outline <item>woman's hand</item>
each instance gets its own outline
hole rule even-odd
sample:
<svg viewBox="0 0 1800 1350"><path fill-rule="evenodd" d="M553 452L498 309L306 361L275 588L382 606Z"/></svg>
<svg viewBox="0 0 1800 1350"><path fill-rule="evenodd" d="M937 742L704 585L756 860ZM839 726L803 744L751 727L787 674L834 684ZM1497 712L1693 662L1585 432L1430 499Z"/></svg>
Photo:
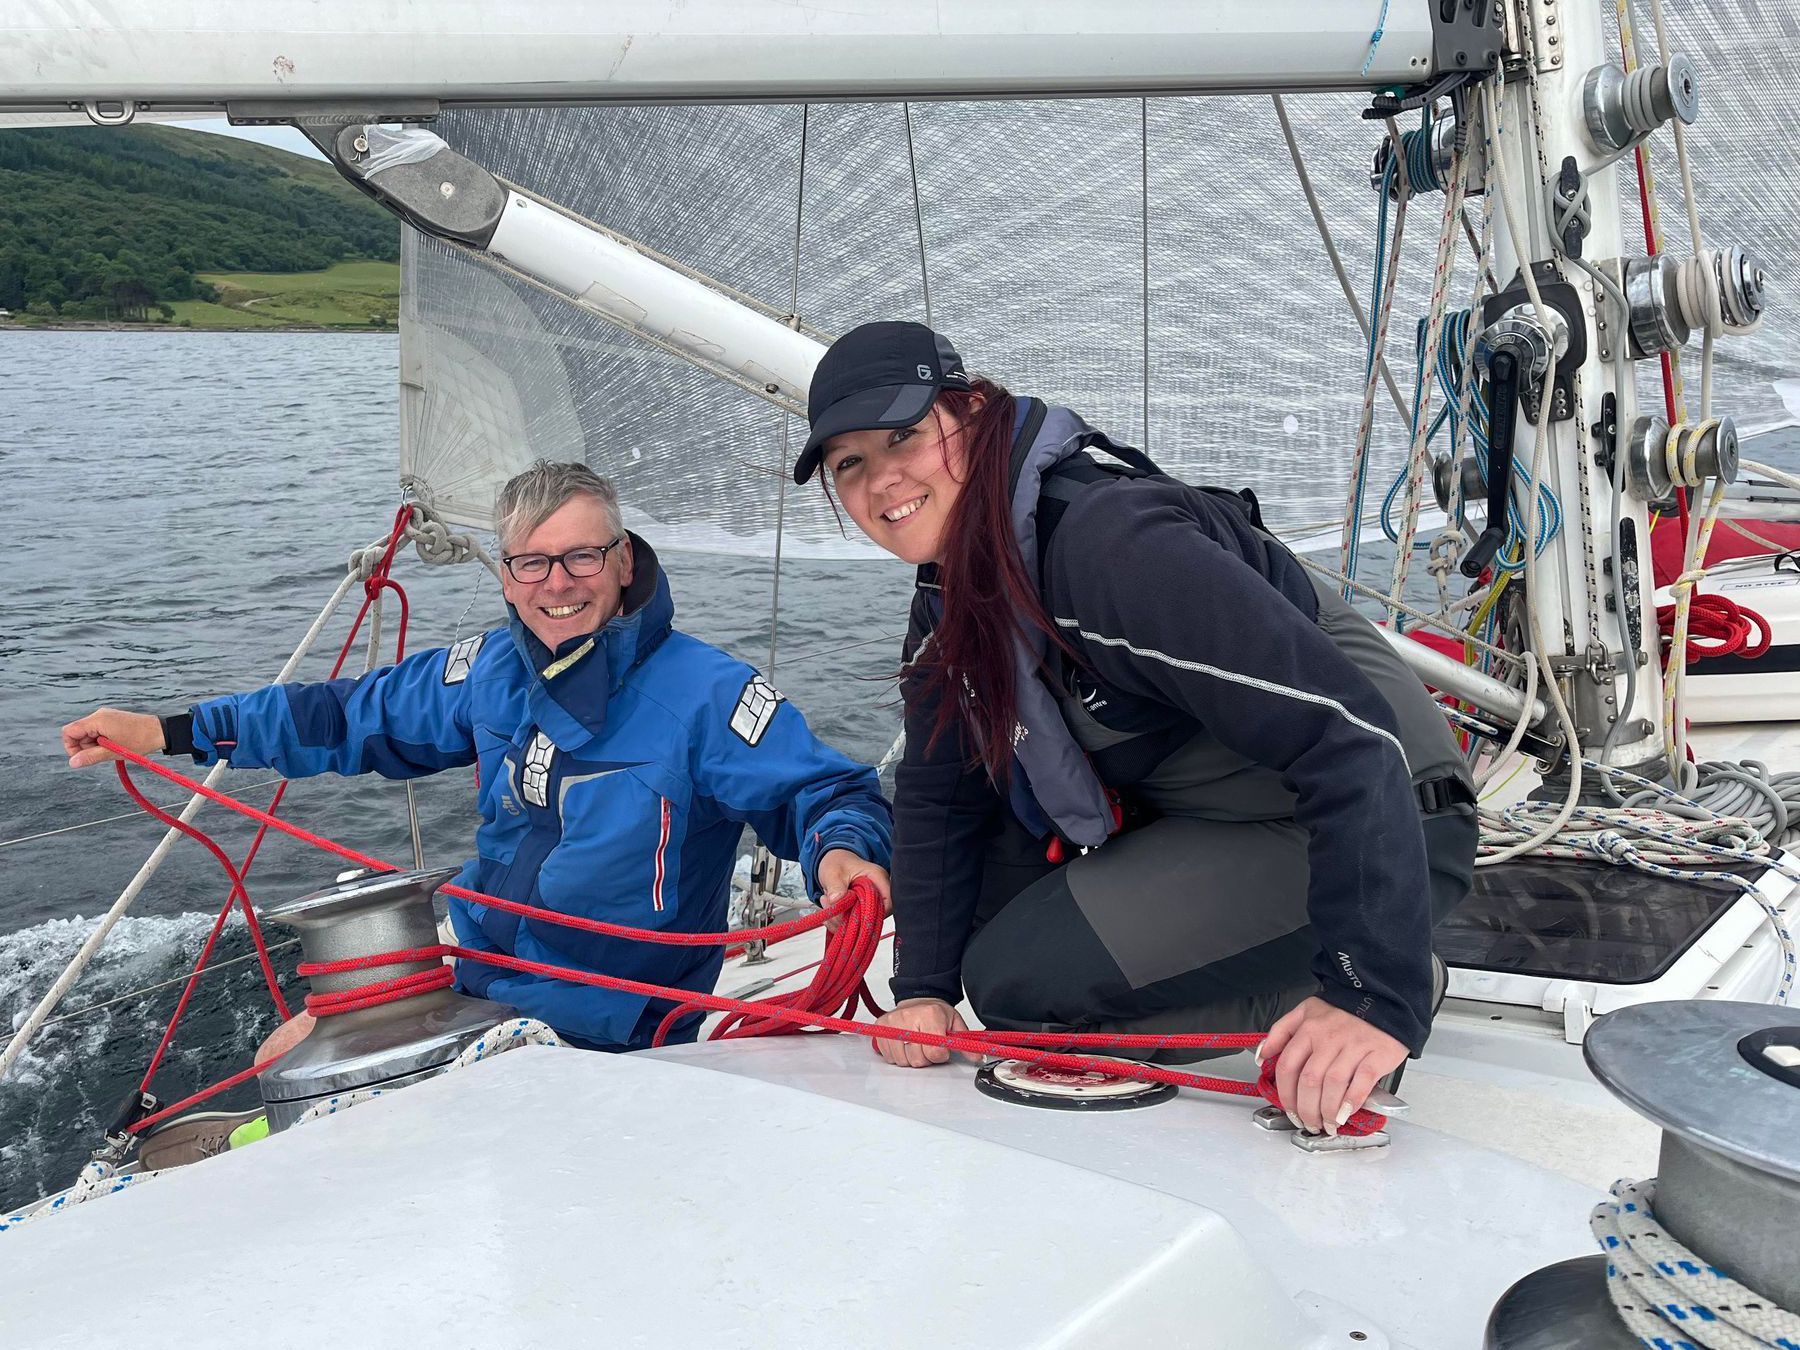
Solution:
<svg viewBox="0 0 1800 1350"><path fill-rule="evenodd" d="M817 865L817 878L821 891L821 904L829 904L841 898L855 880L865 877L871 882L881 899L883 916L891 913L890 879L887 870L843 848L835 848L824 852ZM827 922L827 930L834 930L841 922L841 917Z"/></svg>
<svg viewBox="0 0 1800 1350"><path fill-rule="evenodd" d="M1333 1134L1365 1101L1378 1082L1407 1058L1407 1047L1387 1033L1315 996L1307 999L1275 1023L1257 1053L1258 1061L1280 1054L1275 1076L1278 1096L1288 1115L1307 1131Z"/></svg>
<svg viewBox="0 0 1800 1350"><path fill-rule="evenodd" d="M937 998L916 998L903 1001L877 1021L879 1025L944 1035L968 1031L967 1025L953 1006ZM919 1068L949 1062L951 1051L940 1046L914 1044L896 1040L874 1039L873 1044L876 1053L888 1063L901 1067Z"/></svg>
<svg viewBox="0 0 1800 1350"><path fill-rule="evenodd" d="M160 719L153 715L106 708L101 708L62 727L63 747L72 768L81 768L120 759L117 754L100 748L99 740L102 736L141 755L150 755L164 750L165 742Z"/></svg>

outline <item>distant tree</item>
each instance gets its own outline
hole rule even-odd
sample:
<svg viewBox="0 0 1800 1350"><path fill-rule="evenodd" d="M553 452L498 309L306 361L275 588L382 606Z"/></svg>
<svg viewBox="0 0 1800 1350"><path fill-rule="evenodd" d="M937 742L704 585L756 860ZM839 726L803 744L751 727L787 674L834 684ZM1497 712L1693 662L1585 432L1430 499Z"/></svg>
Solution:
<svg viewBox="0 0 1800 1350"><path fill-rule="evenodd" d="M217 297L197 274L204 271L287 271L319 269L348 258L398 259L400 231L395 220L321 166L262 147L160 127L23 129L0 134L0 307L28 309L36 301L57 308L74 303L82 314L146 315L157 301Z"/></svg>

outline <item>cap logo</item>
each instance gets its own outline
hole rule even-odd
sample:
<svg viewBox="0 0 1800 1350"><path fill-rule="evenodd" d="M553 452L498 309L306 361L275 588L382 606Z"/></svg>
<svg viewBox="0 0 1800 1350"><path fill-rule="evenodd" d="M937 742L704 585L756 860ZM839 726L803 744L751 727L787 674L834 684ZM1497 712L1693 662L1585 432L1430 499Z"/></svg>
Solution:
<svg viewBox="0 0 1800 1350"><path fill-rule="evenodd" d="M931 368L925 364L920 364L916 367L919 377L923 380L929 381L933 379Z"/></svg>

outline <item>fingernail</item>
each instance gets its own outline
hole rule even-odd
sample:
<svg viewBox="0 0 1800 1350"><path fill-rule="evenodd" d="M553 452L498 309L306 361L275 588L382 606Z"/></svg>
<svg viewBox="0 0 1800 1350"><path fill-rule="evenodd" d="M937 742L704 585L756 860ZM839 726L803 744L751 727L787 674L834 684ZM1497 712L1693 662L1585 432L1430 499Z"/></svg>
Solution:
<svg viewBox="0 0 1800 1350"><path fill-rule="evenodd" d="M1254 1059L1256 1064L1260 1067L1263 1061L1263 1047L1259 1044L1254 1051Z"/></svg>
<svg viewBox="0 0 1800 1350"><path fill-rule="evenodd" d="M1336 1126L1341 1127L1345 1124L1354 1112L1356 1108L1349 1103L1345 1103L1340 1109L1336 1117Z"/></svg>
<svg viewBox="0 0 1800 1350"><path fill-rule="evenodd" d="M1288 1109L1285 1113L1290 1121L1297 1130L1306 1130L1305 1126L1297 1114Z"/></svg>
<svg viewBox="0 0 1800 1350"><path fill-rule="evenodd" d="M1324 1133L1331 1137L1336 1137L1338 1133L1338 1126L1332 1122L1325 1122Z"/></svg>

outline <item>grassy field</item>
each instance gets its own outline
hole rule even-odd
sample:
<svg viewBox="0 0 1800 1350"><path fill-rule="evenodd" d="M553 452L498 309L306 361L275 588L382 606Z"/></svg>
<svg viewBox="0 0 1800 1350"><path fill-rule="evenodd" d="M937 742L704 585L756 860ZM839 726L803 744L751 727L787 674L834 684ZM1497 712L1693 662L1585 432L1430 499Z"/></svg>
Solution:
<svg viewBox="0 0 1800 1350"><path fill-rule="evenodd" d="M218 303L193 301L175 302L176 322L186 321L196 328L275 328L299 326L347 329L393 328L397 321L399 302L399 265L375 261L343 262L321 272L274 274L240 273L202 275L218 292Z"/></svg>

